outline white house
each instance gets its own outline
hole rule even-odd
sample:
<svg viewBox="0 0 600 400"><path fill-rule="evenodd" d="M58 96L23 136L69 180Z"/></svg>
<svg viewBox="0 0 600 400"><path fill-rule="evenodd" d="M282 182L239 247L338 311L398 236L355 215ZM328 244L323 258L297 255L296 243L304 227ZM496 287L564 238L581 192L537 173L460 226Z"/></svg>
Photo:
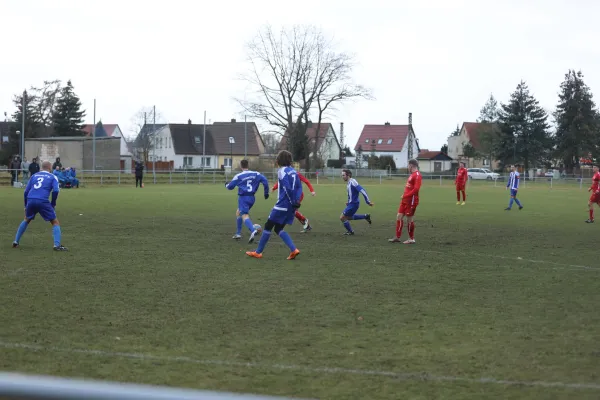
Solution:
<svg viewBox="0 0 600 400"><path fill-rule="evenodd" d="M448 171L452 170L452 163L453 159L447 155L440 151L431 151L424 149L420 151L417 159L419 163L419 168L421 172L428 173L434 173Z"/></svg>
<svg viewBox="0 0 600 400"><path fill-rule="evenodd" d="M314 150L317 149L317 157L321 160L326 167L329 160L339 160L341 155L342 150L335 132L331 123L323 122L319 125L319 123L309 122L306 130L306 134L311 152L308 154L312 161L314 157ZM280 150L287 149L287 136L284 136L280 142L279 146Z"/></svg>
<svg viewBox="0 0 600 400"><path fill-rule="evenodd" d="M355 153L361 150L364 158L372 154L378 157L385 156L389 156L393 157L397 169L408 167L409 153L408 149L412 146L412 158L416 158L419 153L419 145L411 125L393 125L388 122L382 125L364 125L362 132L354 148Z"/></svg>
<svg viewBox="0 0 600 400"><path fill-rule="evenodd" d="M101 121L96 124L96 128L95 137L117 137L121 138L120 149L121 169L126 172L131 172L133 155L129 148L128 144L118 124L103 124ZM92 136L94 125L92 124L85 124L83 130L87 136Z"/></svg>
<svg viewBox="0 0 600 400"><path fill-rule="evenodd" d="M457 136L450 136L448 139L448 156L452 158L455 162L460 161L464 161L468 167L482 168L497 169L499 164L498 160L492 160L484 155L476 158L471 158L464 156L463 151L464 146L468 143L479 153L483 153L480 137L499 128L496 124L488 123L464 122Z"/></svg>
<svg viewBox="0 0 600 400"><path fill-rule="evenodd" d="M145 146L148 150L148 161L156 161L173 162L173 167L177 169L198 169L202 168L213 169L229 168L233 165L237 166L242 159L247 158L251 163L258 160L259 155L264 154L264 145L255 122L238 122L234 118L229 122L216 122L210 125L196 124L192 124L190 119L187 124L163 124L154 126L150 124L144 125L135 143L138 154L144 148L143 141L150 142ZM230 143L229 137L233 138L234 143Z"/></svg>

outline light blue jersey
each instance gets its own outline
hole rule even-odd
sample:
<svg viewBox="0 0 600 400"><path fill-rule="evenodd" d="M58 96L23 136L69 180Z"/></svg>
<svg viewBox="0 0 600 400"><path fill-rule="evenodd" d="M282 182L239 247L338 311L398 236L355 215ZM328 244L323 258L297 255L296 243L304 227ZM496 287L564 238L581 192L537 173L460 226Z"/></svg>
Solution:
<svg viewBox="0 0 600 400"><path fill-rule="evenodd" d="M520 181L520 175L518 171L513 171L515 172L511 172L508 181L507 186L511 191L514 190L514 191L518 190Z"/></svg>

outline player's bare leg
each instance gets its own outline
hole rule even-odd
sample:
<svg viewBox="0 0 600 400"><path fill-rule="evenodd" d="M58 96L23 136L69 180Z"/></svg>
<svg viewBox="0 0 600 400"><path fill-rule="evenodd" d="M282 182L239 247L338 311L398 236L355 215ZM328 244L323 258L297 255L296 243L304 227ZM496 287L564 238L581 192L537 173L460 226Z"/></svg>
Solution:
<svg viewBox="0 0 600 400"><path fill-rule="evenodd" d="M402 230L403 230L405 214L398 213L397 215L396 226L396 234L394 238L388 240L389 242L394 243L399 243L401 242Z"/></svg>
<svg viewBox="0 0 600 400"><path fill-rule="evenodd" d="M53 229L53 233L54 245L53 249L56 251L69 251L66 247L61 244L61 233L60 224L58 220L59 219L55 219L49 222L51 223Z"/></svg>

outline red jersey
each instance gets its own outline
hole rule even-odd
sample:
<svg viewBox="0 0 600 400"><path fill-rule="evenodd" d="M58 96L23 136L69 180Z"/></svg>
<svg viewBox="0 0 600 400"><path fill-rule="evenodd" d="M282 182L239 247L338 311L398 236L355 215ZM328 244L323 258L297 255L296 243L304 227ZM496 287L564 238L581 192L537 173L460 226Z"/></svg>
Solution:
<svg viewBox="0 0 600 400"><path fill-rule="evenodd" d="M313 193L314 191L314 189L312 185L308 179L301 174L297 172L297 176L299 177L300 181L306 184L310 192ZM272 190L276 190L278 187L278 182L276 182L272 189Z"/></svg>
<svg viewBox="0 0 600 400"><path fill-rule="evenodd" d="M402 199L403 202L408 202L412 204L417 204L419 199L419 191L421 186L422 180L422 176L419 171L414 171L410 176L407 181Z"/></svg>
<svg viewBox="0 0 600 400"><path fill-rule="evenodd" d="M600 192L600 171L596 173L595 173L592 179L593 183L592 181L591 191L595 193L598 192Z"/></svg>
<svg viewBox="0 0 600 400"><path fill-rule="evenodd" d="M467 169L463 167L460 167L457 172L457 176L455 182L457 184L463 185L466 184L467 178Z"/></svg>

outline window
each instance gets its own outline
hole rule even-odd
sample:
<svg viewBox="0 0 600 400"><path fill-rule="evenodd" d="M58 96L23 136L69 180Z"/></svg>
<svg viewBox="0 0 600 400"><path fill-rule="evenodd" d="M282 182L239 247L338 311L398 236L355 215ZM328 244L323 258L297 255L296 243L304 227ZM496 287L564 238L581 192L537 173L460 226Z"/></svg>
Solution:
<svg viewBox="0 0 600 400"><path fill-rule="evenodd" d="M488 159L484 159L483 161L483 165L486 166L490 166L490 160Z"/></svg>
<svg viewBox="0 0 600 400"><path fill-rule="evenodd" d="M382 144L383 140L382 139L378 139L377 144Z"/></svg>
<svg viewBox="0 0 600 400"><path fill-rule="evenodd" d="M195 136L195 144L197 145L201 145L202 143L202 138L199 136Z"/></svg>
<svg viewBox="0 0 600 400"><path fill-rule="evenodd" d="M230 158L224 158L224 166L227 167L231 167L232 165L232 159Z"/></svg>
<svg viewBox="0 0 600 400"><path fill-rule="evenodd" d="M192 166L193 164L193 157L184 157L183 159L183 163L184 167L187 166Z"/></svg>
<svg viewBox="0 0 600 400"><path fill-rule="evenodd" d="M365 143L369 144L367 143L369 143L369 139L367 138L365 141Z"/></svg>
<svg viewBox="0 0 600 400"><path fill-rule="evenodd" d="M201 166L206 167L210 167L211 165L211 158L209 157L202 157L201 162Z"/></svg>
<svg viewBox="0 0 600 400"><path fill-rule="evenodd" d="M390 139L392 138L388 139L387 144L392 144L392 139Z"/></svg>

